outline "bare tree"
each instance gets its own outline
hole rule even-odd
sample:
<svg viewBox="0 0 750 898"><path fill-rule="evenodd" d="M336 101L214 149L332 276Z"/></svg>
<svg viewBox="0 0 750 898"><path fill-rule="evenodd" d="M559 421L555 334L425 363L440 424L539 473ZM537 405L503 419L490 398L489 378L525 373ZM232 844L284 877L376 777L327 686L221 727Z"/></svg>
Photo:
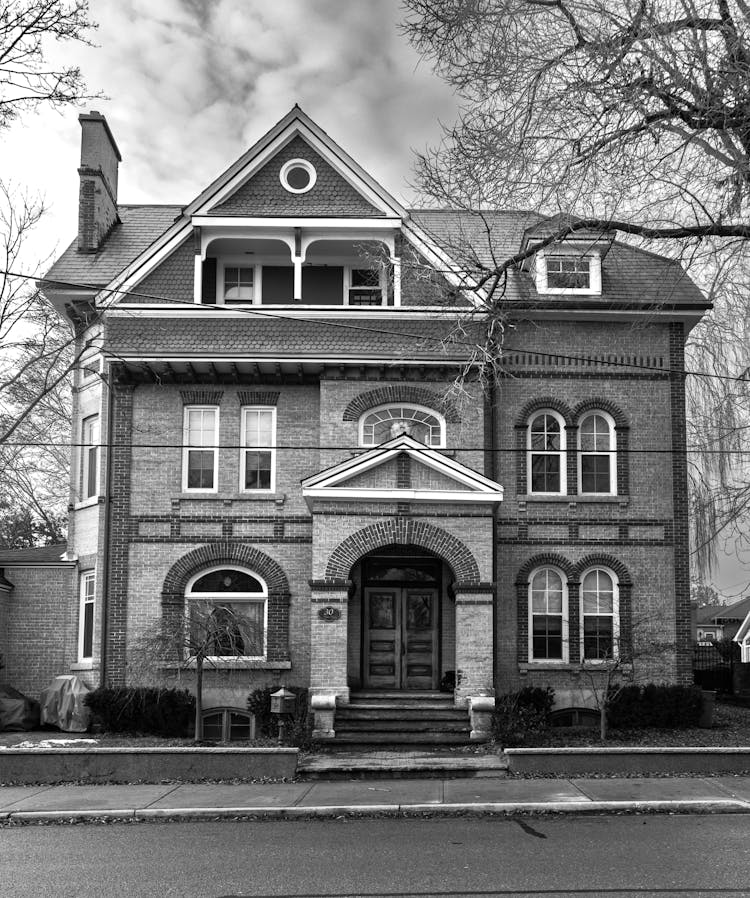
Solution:
<svg viewBox="0 0 750 898"><path fill-rule="evenodd" d="M489 235L491 220L481 209L527 209L547 215L577 213L561 220L545 240L550 245L580 230L610 232L679 260L715 304L715 312L693 331L687 349L688 367L709 375L688 379L693 539L700 571L710 573L721 538L732 546L750 547L746 522L750 499L747 471L749 415L747 381L740 379L749 368L747 295L750 284L750 7L742 0L456 0L406 0L405 32L416 48L456 90L463 110L457 122L445 129L442 143L417 156L417 184L426 203L473 212ZM463 255L467 269L486 292L492 340L484 339L480 354L492 359L502 347L504 320L503 301L509 272L539 247L497 257Z"/></svg>
<svg viewBox="0 0 750 898"><path fill-rule="evenodd" d="M235 661L238 657L262 655L262 627L253 617L238 610L238 604L191 600L184 616L167 613L153 621L133 643L130 649L130 681L151 684L165 683L187 671L195 671L195 741L203 740L203 697L204 675L206 668L231 674L236 670Z"/></svg>
<svg viewBox="0 0 750 898"><path fill-rule="evenodd" d="M52 41L69 41L90 44L88 34L95 27L89 18L88 0L0 0L0 130L6 128L23 113L48 105L59 108L91 98L79 68L75 66L49 65L45 56L45 45Z"/></svg>

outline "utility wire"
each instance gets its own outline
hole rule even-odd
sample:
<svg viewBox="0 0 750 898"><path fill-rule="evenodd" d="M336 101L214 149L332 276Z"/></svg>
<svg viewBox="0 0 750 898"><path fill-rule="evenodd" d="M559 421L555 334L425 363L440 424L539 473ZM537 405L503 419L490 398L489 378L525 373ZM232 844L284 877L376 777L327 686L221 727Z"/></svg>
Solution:
<svg viewBox="0 0 750 898"><path fill-rule="evenodd" d="M395 331L371 326L359 325L327 319L311 318L267 311L263 307L256 308L229 306L218 304L200 304L132 290L110 290L97 285L86 284L49 278L40 278L0 269L0 274L32 280L38 283L116 294L130 295L153 300L179 307L219 313L241 313L255 316L259 319L285 320L308 323L312 321L319 325L395 337L414 339L422 342L429 341L443 345L455 345L475 348L477 343L448 336L444 338L407 332L402 330ZM749 382L750 378L746 375L733 376L683 369L676 369L645 364L604 360L585 356L571 355L503 344L497 348L502 352L513 352L526 353L546 358L561 359L593 365L650 371L667 376L671 374L745 383ZM342 314L351 312L351 307L341 305ZM365 309L396 307L358 307L357 314ZM449 359L446 363L461 364L461 359ZM479 311L479 315L485 316L487 312ZM410 311L412 307L399 307ZM414 311L419 311L420 307L413 307Z"/></svg>

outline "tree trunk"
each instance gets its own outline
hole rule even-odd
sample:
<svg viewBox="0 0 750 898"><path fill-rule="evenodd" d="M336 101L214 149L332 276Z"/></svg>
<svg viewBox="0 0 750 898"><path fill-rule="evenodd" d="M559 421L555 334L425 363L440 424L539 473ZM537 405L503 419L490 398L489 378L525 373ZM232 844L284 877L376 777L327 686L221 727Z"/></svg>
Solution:
<svg viewBox="0 0 750 898"><path fill-rule="evenodd" d="M601 702L600 711L600 741L605 742L607 738L607 700Z"/></svg>
<svg viewBox="0 0 750 898"><path fill-rule="evenodd" d="M203 658L199 653L196 657L196 685L195 708L195 729L194 740L197 742L202 741L203 737L202 704L203 668Z"/></svg>

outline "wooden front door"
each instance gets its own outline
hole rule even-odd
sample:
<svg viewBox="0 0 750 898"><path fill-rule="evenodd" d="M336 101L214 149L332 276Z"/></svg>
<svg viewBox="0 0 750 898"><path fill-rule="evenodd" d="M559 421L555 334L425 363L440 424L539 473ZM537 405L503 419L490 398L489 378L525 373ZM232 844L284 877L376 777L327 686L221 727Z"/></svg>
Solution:
<svg viewBox="0 0 750 898"><path fill-rule="evenodd" d="M436 689L438 685L438 590L434 588L413 586L366 587L364 606L364 685L368 688L399 689Z"/></svg>

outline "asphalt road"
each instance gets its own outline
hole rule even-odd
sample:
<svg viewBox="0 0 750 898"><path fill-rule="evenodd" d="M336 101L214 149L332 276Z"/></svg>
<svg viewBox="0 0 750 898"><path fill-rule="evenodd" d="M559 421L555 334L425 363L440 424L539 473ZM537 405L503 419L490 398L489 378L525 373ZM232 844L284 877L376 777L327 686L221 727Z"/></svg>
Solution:
<svg viewBox="0 0 750 898"><path fill-rule="evenodd" d="M658 895L662 898L750 895L750 815L708 816L609 816L500 819L492 818L393 819L29 826L0 828L0 894L5 898L41 898L170 896L212 898L235 896L483 896L605 896L609 898Z"/></svg>

